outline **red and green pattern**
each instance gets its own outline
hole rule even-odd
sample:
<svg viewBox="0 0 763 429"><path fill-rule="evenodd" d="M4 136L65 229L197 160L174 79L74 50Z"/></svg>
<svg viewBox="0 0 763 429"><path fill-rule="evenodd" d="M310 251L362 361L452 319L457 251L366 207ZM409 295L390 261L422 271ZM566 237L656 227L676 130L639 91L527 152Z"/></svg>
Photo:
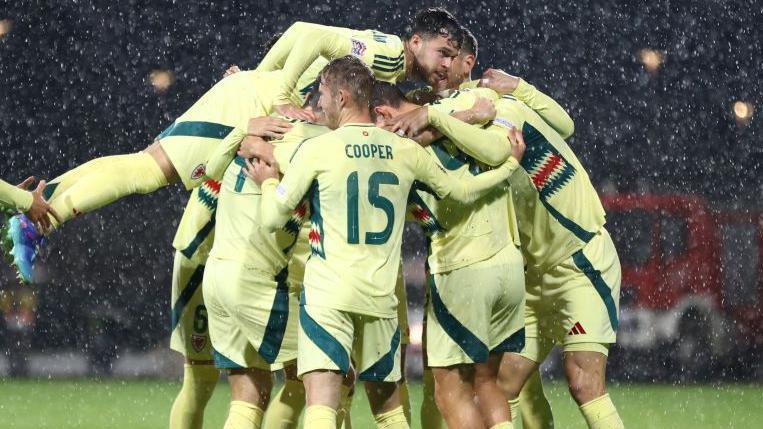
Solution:
<svg viewBox="0 0 763 429"><path fill-rule="evenodd" d="M299 232L305 220L307 212L307 201L303 200L294 210L290 218L287 222L283 228L285 231L296 236Z"/></svg>
<svg viewBox="0 0 763 429"><path fill-rule="evenodd" d="M527 172L540 195L541 199L547 199L562 189L566 184L570 182L576 173L575 169L551 144L542 134L529 124L524 124L523 133L527 148L521 164Z"/></svg>
<svg viewBox="0 0 763 429"><path fill-rule="evenodd" d="M205 180L199 188L197 195L199 201L211 211L213 211L216 209L221 186L220 182L212 180Z"/></svg>

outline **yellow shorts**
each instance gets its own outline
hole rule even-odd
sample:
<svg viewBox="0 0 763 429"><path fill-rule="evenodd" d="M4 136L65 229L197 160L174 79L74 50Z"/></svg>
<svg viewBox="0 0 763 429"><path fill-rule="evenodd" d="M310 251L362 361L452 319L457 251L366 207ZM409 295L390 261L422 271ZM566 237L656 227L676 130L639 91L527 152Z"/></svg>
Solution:
<svg viewBox="0 0 763 429"><path fill-rule="evenodd" d="M264 111L254 96L254 70L235 74L221 80L209 90L192 106L156 138L177 172L184 186L189 190L198 186L205 180L206 166L210 154L221 140L235 127L246 126L250 118L265 115Z"/></svg>
<svg viewBox="0 0 763 429"><path fill-rule="evenodd" d="M445 367L453 365L486 362L490 353L519 352L524 345L524 269L521 253L512 243L485 261L444 273L429 275L429 296L426 308L426 341L427 365L431 367Z"/></svg>
<svg viewBox="0 0 763 429"><path fill-rule="evenodd" d="M205 271L203 289L209 317L209 329L214 352L215 365L221 369L251 368L270 369L271 364L289 362L296 358L296 340L298 300L289 293L286 280L287 274L285 269L274 278L268 278L262 272L247 267L237 262L209 257Z"/></svg>
<svg viewBox="0 0 763 429"><path fill-rule="evenodd" d="M606 230L602 229L586 246L561 263L543 273L527 272L526 335L526 345L522 355L538 363L542 362L554 344L563 344L565 351L594 351L607 354L608 345L615 342L618 321L621 269L614 243Z"/></svg>
<svg viewBox="0 0 763 429"><path fill-rule="evenodd" d="M400 332L396 318L381 318L324 307L309 305L300 305L300 326L298 342L298 373L300 377L306 373L318 370L334 370L347 374L352 363L357 372L359 380L381 382L396 382L401 379Z"/></svg>
<svg viewBox="0 0 763 429"><path fill-rule="evenodd" d="M172 327L170 343L170 348L177 351L190 360L211 361L213 357L208 327L207 312L205 306L201 287L205 268L203 264L198 263L185 257L180 251L175 251L172 282Z"/></svg>

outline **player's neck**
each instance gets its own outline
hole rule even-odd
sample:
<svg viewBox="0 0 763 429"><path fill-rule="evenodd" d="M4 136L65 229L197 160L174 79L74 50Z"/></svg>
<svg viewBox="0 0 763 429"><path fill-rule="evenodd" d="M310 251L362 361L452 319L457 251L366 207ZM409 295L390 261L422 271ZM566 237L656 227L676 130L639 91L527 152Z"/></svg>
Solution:
<svg viewBox="0 0 763 429"><path fill-rule="evenodd" d="M340 114L339 123L339 127L343 126L350 123L361 124L372 124L371 116L369 111L365 109L343 109Z"/></svg>
<svg viewBox="0 0 763 429"><path fill-rule="evenodd" d="M410 40L405 40L403 44L404 46L404 50L405 78L407 80L421 80L420 72L415 68L415 56L409 45Z"/></svg>

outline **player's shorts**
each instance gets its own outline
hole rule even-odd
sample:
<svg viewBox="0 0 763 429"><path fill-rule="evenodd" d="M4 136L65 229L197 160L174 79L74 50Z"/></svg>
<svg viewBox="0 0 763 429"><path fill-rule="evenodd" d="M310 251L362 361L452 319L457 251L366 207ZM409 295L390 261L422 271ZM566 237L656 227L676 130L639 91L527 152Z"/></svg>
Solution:
<svg viewBox="0 0 763 429"><path fill-rule="evenodd" d="M205 266L187 258L181 252L175 251L172 282L172 330L170 344L171 349L178 351L189 360L200 361L213 361L212 347L208 327L207 311L205 307L202 291L202 283Z"/></svg>
<svg viewBox="0 0 763 429"><path fill-rule="evenodd" d="M289 362L296 359L296 335L298 300L289 294L286 278L288 273L285 269L274 278L269 278L261 271L247 267L238 262L209 257L205 271L203 289L208 312L210 333L214 350L215 365L221 369L256 368L270 370L272 364Z"/></svg>
<svg viewBox="0 0 763 429"><path fill-rule="evenodd" d="M445 367L460 364L481 363L487 361L490 353L518 352L524 347L524 268L521 253L512 243L488 259L447 273L429 274L429 295L426 311L426 359L428 367Z"/></svg>
<svg viewBox="0 0 763 429"><path fill-rule="evenodd" d="M401 344L406 345L410 344L410 330L408 320L408 311L407 294L402 264L401 264L397 279L395 290L395 294L398 300L397 315L398 313L398 322L401 333Z"/></svg>
<svg viewBox="0 0 763 429"><path fill-rule="evenodd" d="M298 373L300 377L309 372L320 370L333 370L347 374L352 364L357 372L359 380L381 382L396 382L401 379L400 356L400 331L396 317L390 318L381 318L324 307L309 305L300 305L300 327L298 341Z"/></svg>
<svg viewBox="0 0 763 429"><path fill-rule="evenodd" d="M614 243L606 230L602 229L586 246L558 265L542 273L527 272L526 334L526 347L521 353L525 357L539 363L543 361L554 344L562 344L565 351L594 351L607 354L608 346L616 341L618 321L621 269Z"/></svg>
<svg viewBox="0 0 763 429"><path fill-rule="evenodd" d="M246 71L231 75L221 80L209 90L171 125L156 138L177 172L186 189L191 189L200 185L205 178L207 162L211 153L217 145L233 128L246 126L250 118L262 114L254 96L254 71Z"/></svg>

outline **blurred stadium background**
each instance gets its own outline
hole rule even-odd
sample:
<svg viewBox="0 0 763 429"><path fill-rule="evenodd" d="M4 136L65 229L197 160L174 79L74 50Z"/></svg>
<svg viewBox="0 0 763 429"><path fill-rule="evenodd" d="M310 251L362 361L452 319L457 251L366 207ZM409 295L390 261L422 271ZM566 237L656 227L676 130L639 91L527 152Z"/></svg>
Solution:
<svg viewBox="0 0 763 429"><path fill-rule="evenodd" d="M579 3L441 1L473 31L481 44L477 71L494 66L525 78L558 100L574 117L577 131L570 141L601 193L609 212L609 228L615 239L624 268L619 345L611 352L610 379L625 382L763 382L763 231L761 123L758 110L763 106L762 5L751 0L626 2L593 0ZM95 157L141 150L179 114L213 84L230 64L253 69L261 55L260 45L297 19L402 34L409 17L424 5L384 0L302 2L277 0L241 2L107 0L50 2L18 0L0 3L0 177L17 183L30 174L47 179ZM41 283L33 288L20 287L8 267L0 267L0 384L14 377L178 377L182 370L179 357L169 351L171 239L188 195L178 185L149 196L131 198L71 223L53 236L39 266ZM421 371L417 344L423 299L424 238L414 227L407 227L404 250L413 336L409 373L413 378ZM548 378L561 376L553 362L543 370Z"/></svg>

